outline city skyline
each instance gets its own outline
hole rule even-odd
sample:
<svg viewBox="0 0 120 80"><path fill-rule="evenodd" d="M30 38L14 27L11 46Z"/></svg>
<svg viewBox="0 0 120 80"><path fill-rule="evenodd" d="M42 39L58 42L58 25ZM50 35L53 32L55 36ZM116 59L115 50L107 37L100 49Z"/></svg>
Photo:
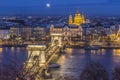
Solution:
<svg viewBox="0 0 120 80"><path fill-rule="evenodd" d="M88 16L120 16L120 1L118 0L102 0L98 1L94 0L88 1L90 0L84 0L78 1L80 0L74 0L74 3L73 0L69 0L69 2L66 0L59 1L57 0L1 0L0 3L0 15L34 15L47 16L45 15L50 16L48 15L56 16L60 16L69 15L70 13L74 14L76 10L78 10L82 13L83 13ZM50 4L50 6L47 6L47 4Z"/></svg>

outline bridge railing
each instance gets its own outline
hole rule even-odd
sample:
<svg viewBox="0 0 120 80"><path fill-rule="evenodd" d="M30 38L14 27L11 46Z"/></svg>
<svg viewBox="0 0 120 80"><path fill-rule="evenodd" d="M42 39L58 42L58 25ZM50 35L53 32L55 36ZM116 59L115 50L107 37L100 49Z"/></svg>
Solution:
<svg viewBox="0 0 120 80"><path fill-rule="evenodd" d="M44 64L38 68L38 71L37 69L34 75L35 77L38 73L39 74L41 75L43 71L47 68L48 64L50 63L54 56L60 49L62 47L56 46L53 48L51 49L55 49L51 52L53 53L49 56Z"/></svg>
<svg viewBox="0 0 120 80"><path fill-rule="evenodd" d="M42 72L45 68L46 68L53 58L55 54L59 51L60 47L57 46L56 48L51 55L50 54L46 61L44 65L41 67L40 72L41 74Z"/></svg>

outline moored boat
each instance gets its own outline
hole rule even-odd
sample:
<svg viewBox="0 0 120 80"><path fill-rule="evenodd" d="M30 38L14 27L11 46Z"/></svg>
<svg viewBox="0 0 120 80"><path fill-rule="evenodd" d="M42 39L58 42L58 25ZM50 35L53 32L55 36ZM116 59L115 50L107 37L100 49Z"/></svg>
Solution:
<svg viewBox="0 0 120 80"><path fill-rule="evenodd" d="M48 68L60 68L60 65L56 63L50 63L48 66Z"/></svg>

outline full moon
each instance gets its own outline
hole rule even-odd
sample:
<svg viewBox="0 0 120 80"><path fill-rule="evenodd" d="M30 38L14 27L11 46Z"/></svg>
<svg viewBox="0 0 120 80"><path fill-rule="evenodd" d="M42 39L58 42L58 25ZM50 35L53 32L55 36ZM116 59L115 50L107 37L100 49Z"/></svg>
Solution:
<svg viewBox="0 0 120 80"><path fill-rule="evenodd" d="M50 8L49 7L51 6L50 3L46 3L46 7Z"/></svg>

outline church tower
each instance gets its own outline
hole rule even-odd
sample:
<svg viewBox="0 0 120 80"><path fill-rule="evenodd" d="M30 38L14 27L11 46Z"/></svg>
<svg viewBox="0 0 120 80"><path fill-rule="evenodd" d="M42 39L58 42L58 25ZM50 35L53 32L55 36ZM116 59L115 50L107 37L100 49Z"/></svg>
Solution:
<svg viewBox="0 0 120 80"><path fill-rule="evenodd" d="M69 25L73 24L72 15L70 13L69 20Z"/></svg>
<svg viewBox="0 0 120 80"><path fill-rule="evenodd" d="M82 16L79 11L77 11L74 17L74 21L73 23L72 16L71 14L69 17L69 25L74 24L78 26L80 26L80 25L85 23L85 19L83 14Z"/></svg>
<svg viewBox="0 0 120 80"><path fill-rule="evenodd" d="M82 21L83 25L85 23L85 19L83 14L82 16Z"/></svg>
<svg viewBox="0 0 120 80"><path fill-rule="evenodd" d="M80 15L79 11L77 11L74 18L74 24L77 25L81 25L82 21L81 15Z"/></svg>

